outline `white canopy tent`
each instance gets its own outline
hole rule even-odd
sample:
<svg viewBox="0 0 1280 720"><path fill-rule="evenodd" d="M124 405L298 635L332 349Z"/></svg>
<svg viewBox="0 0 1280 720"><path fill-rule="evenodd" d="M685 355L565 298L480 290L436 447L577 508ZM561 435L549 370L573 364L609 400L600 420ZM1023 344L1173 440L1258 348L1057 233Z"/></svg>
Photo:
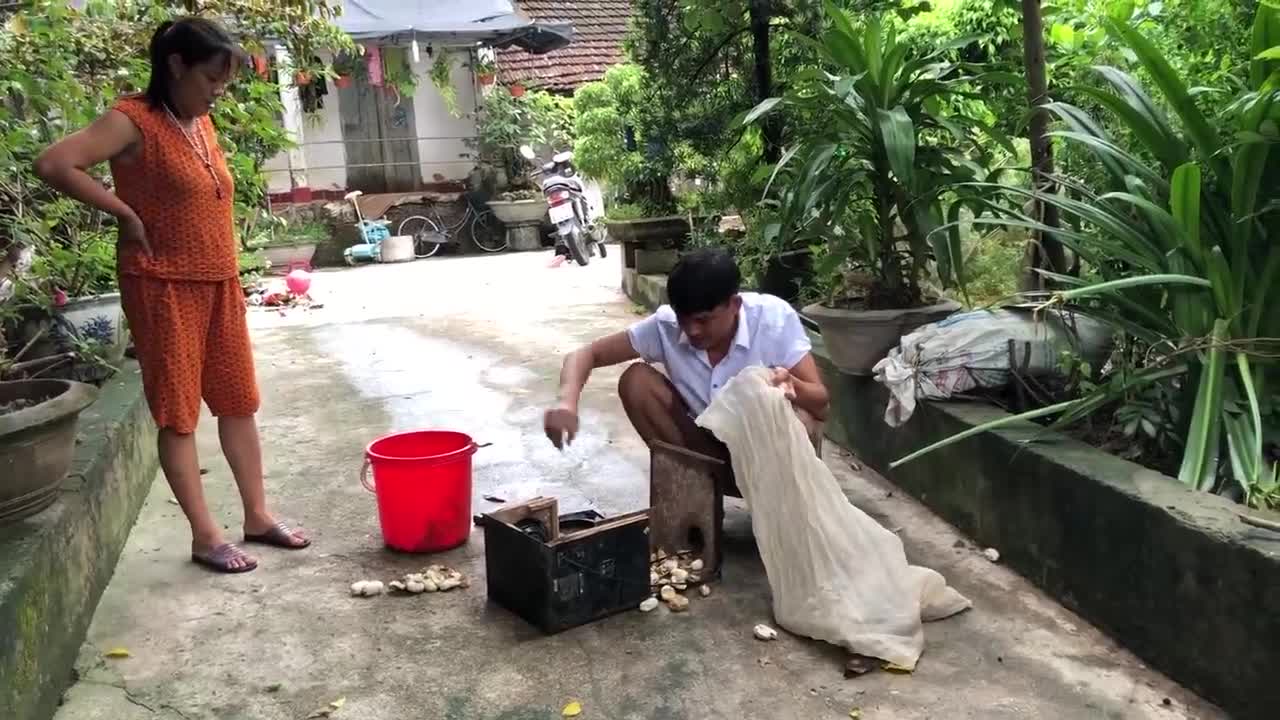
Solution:
<svg viewBox="0 0 1280 720"><path fill-rule="evenodd" d="M445 0L342 0L343 12L335 23L357 41L381 40L388 44L406 44L413 40L423 43L440 42L455 45L489 45L497 47L517 46L534 53L544 53L569 45L574 32L570 23L540 23L532 21L515 9L509 0L468 0L464 2Z"/></svg>

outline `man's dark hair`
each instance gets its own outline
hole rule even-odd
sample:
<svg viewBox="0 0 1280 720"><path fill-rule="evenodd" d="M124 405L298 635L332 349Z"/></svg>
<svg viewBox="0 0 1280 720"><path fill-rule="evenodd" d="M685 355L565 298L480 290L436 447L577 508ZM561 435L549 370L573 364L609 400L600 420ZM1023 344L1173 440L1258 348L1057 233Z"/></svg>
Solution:
<svg viewBox="0 0 1280 720"><path fill-rule="evenodd" d="M667 291L671 307L678 316L687 316L710 311L726 303L740 291L741 275L735 259L728 251L718 248L710 248L696 251L683 257L669 275Z"/></svg>
<svg viewBox="0 0 1280 720"><path fill-rule="evenodd" d="M245 56L243 51L220 25L209 19L197 17L184 17L173 21L166 21L159 26L152 37L149 49L151 75L145 94L150 105L158 109L168 104L172 110L172 79L168 59L174 54L178 55L185 65L192 66L217 58L223 58L228 68Z"/></svg>

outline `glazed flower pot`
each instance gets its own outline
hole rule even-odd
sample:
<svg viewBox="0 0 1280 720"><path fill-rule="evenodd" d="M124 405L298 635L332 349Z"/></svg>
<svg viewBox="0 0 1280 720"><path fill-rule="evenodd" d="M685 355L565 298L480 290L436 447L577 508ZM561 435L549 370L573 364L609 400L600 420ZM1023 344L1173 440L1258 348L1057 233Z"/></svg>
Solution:
<svg viewBox="0 0 1280 720"><path fill-rule="evenodd" d="M128 341L128 335L119 292L101 295L77 298L58 309L61 314L74 329L81 339L101 344L104 349L105 359L114 363L121 359Z"/></svg>

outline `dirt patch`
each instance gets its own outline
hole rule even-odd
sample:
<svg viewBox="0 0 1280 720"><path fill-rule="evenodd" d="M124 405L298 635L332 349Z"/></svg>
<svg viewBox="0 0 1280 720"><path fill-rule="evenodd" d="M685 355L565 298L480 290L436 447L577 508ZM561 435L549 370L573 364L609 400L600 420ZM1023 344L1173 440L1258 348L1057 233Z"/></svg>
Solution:
<svg viewBox="0 0 1280 720"><path fill-rule="evenodd" d="M48 397L36 397L34 398L20 398L10 401L4 402L0 402L0 415L4 415L17 412L40 404L48 400Z"/></svg>

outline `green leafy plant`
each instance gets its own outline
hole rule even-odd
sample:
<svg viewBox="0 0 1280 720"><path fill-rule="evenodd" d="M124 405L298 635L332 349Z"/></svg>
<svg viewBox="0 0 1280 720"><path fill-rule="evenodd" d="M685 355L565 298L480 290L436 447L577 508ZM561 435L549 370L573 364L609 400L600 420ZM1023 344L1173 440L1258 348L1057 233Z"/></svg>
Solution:
<svg viewBox="0 0 1280 720"><path fill-rule="evenodd" d="M895 26L872 16L859 28L835 5L827 4L831 26L816 47L827 71L812 73L785 96L762 102L744 120L756 123L781 106L791 106L815 120L784 155L773 173L779 219L766 230L766 236L780 236L790 246L824 242L830 247L821 274L839 273L851 280L834 284L832 303L848 302L870 309L917 307L929 301L926 282L932 274L930 263L935 257L937 274L945 285L960 276L962 256L958 233L934 233L944 220L944 211L958 212L959 202L944 210L943 193L953 184L985 176L986 171L970 159L985 154L979 137L995 138L1012 153L1012 144L977 119L942 111L941 100L963 95L978 78L963 65L938 61L946 48L921 56L899 41Z"/></svg>
<svg viewBox="0 0 1280 720"><path fill-rule="evenodd" d="M574 93L574 105L576 112L574 152L577 168L587 176L603 181L610 189L615 202L643 206L647 215L667 215L675 210L675 202L669 184L675 165L674 156L665 137L656 131L650 121L656 109L649 104L645 88L648 81L645 71L636 65L618 65L608 70L601 81L585 84Z"/></svg>
<svg viewBox="0 0 1280 720"><path fill-rule="evenodd" d="M110 221L97 212L60 196L35 177L32 164L43 148L98 118L120 95L141 91L149 78L145 50L158 23L196 10L223 19L249 53L265 54L264 37L286 45L292 58L314 58L322 50L339 53L355 51L353 42L331 22L338 10L327 0L302 0L285 4L248 0L203 0L198 4L184 0L91 0L75 5L57 0L34 0L0 12L0 154L0 258L8 262L30 249L36 258L27 272L16 279L23 289L0 305L0 336L11 342L22 334L13 331L15 322L33 312L54 313L50 294L80 295L100 293L114 289L115 232ZM282 109L278 86L244 67L212 114L235 184L235 218L242 243L253 236L266 199L265 162L293 144L276 119ZM325 72L322 64L312 61L291 69L315 75ZM109 183L105 165L90 171L100 181ZM0 361L16 348L0 342Z"/></svg>
<svg viewBox="0 0 1280 720"><path fill-rule="evenodd" d="M449 113L456 117L460 117L461 113L457 98L457 90L452 80L453 64L448 51L442 48L435 53L435 57L430 70L430 80L440 94ZM412 77L412 69L406 66L406 74ZM412 94L412 92L406 93L401 94Z"/></svg>
<svg viewBox="0 0 1280 720"><path fill-rule="evenodd" d="M1076 92L1103 106L1158 163L1153 168L1115 141L1095 118L1066 102L1048 106L1066 127L1055 135L1092 153L1108 174L1100 190L1070 183L1070 193L1040 198L1058 206L1069 225L1055 234L1099 273L1100 281L1054 276L1069 288L1054 294L1051 304L1068 303L1113 325L1125 337L1147 349L1142 366L1116 375L1088 395L957 435L899 460L897 465L968 436L1017 419L1055 416L1060 427L1154 384L1172 382L1178 390L1183 451L1177 475L1182 484L1204 491L1237 489L1251 505L1274 505L1280 469L1264 447L1275 439L1276 350L1280 331L1280 315L1274 312L1280 276L1280 163L1273 149L1280 141L1280 61L1271 54L1280 41L1280 8L1259 4L1252 34L1249 85L1214 118L1202 111L1188 85L1151 41L1126 22L1108 21L1109 31L1129 48L1158 88L1162 102L1156 102L1135 78L1111 66L1095 69L1111 90L1081 87ZM1031 191L991 188L1013 200L999 224L1039 230L1036 220L1017 211ZM1163 108L1169 107L1179 123L1172 121Z"/></svg>

